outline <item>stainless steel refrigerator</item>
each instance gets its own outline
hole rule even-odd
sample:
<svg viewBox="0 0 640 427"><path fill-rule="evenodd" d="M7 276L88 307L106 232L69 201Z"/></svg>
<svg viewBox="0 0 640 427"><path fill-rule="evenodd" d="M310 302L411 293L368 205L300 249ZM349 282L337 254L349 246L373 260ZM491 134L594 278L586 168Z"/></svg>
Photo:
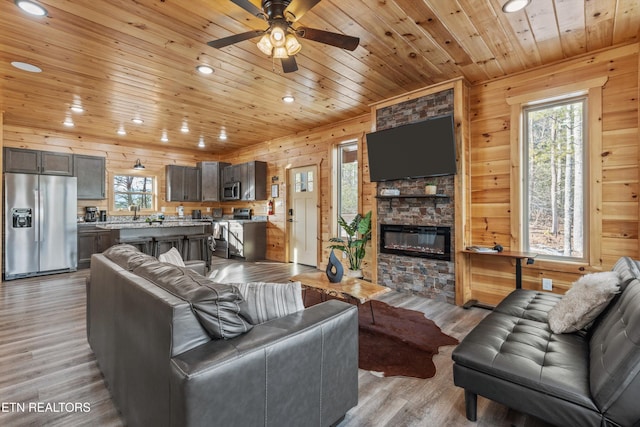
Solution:
<svg viewBox="0 0 640 427"><path fill-rule="evenodd" d="M5 222L4 245L4 280L8 280L45 274L77 270L77 178L61 176L4 173L4 214Z"/></svg>

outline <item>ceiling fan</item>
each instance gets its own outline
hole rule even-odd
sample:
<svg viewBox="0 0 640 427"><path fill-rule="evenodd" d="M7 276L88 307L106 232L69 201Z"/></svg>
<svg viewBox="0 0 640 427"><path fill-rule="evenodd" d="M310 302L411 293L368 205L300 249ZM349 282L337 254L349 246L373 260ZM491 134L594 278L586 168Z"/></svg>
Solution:
<svg viewBox="0 0 640 427"><path fill-rule="evenodd" d="M298 70L295 56L302 48L295 36L353 51L359 45L359 38L317 29L305 27L294 28L293 24L321 0L262 0L261 9L248 0L230 0L235 4L255 16L265 20L270 26L265 30L256 30L226 37L206 43L210 46L219 49L246 40L262 36L257 45L260 50L267 55L271 55L277 59L281 59L283 70L286 74Z"/></svg>

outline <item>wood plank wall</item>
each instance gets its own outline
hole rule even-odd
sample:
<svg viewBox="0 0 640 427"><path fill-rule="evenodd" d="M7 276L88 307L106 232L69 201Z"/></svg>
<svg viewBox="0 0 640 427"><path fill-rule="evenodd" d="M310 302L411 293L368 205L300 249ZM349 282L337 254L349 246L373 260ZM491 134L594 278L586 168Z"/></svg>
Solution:
<svg viewBox="0 0 640 427"><path fill-rule="evenodd" d="M355 139L359 142L358 160L363 166L361 170L361 195L359 212L364 213L375 208L375 186L368 181L369 176L366 149L366 144L363 144L365 134L372 131L368 114L354 119L315 129L287 137L264 142L232 155L222 156L220 160L234 164L252 160L266 161L268 165L268 185L270 189L271 177L278 176L279 198L275 199L274 215L269 216L267 243L267 260L288 261L288 255L286 251L287 227L286 202L288 169L312 165L317 165L320 176L320 203L318 215L320 222L318 226L318 253L320 257L317 267L324 268L328 259L328 252L329 239L335 236L332 211L333 199L332 186L333 162L331 153L335 146L346 141ZM222 203L224 213L230 213L232 207L251 207L256 214L264 214L267 201L258 202L226 202ZM372 250L369 246L363 265L364 277L372 277Z"/></svg>
<svg viewBox="0 0 640 427"><path fill-rule="evenodd" d="M589 235L594 253L600 252L600 257L586 264L537 261L523 268L523 288L540 289L542 277L552 278L555 292L564 293L580 275L590 271L608 270L620 256L626 255L637 258L639 253L638 238L639 213L638 204L638 180L639 158L638 120L639 44L634 44L599 52L476 86L471 88L471 212L472 244L489 246L499 243L511 250L521 250L510 243L520 241L513 231L519 225L512 223L511 212L518 207L512 196L513 177L512 172L513 146L511 106L506 102L509 97L600 78L607 81L602 90L601 135L591 135L602 140L602 151L593 154L590 173L594 177L602 176L602 183L595 182L594 187L601 185L602 201L597 203L592 214L601 214L601 233ZM471 257L471 297L485 303L495 304L513 289L513 261L478 255Z"/></svg>
<svg viewBox="0 0 640 427"><path fill-rule="evenodd" d="M470 103L470 184L465 188L469 205L464 244L490 245L501 243L508 249L520 249L509 245L513 241L511 211L515 202L511 200L511 111L506 99L515 94L544 89L576 81L607 77L607 82L602 91L602 147L600 167L602 178L602 233L589 236L601 254L601 261L591 265L550 263L541 261L524 267L523 288L540 289L542 276L553 279L555 292L564 292L578 276L587 272L610 268L618 257L624 255L639 258L639 215L638 200L639 150L638 129L639 43L598 52L471 87L469 93ZM274 175L278 177L280 196L275 202L275 214L269 217L267 260L286 261L286 188L287 170L292 167L315 165L319 167L321 183L319 238L320 268L326 263L328 239L333 236L331 179L332 173L331 150L336 144L355 137L361 144L360 157L362 164L361 213L375 207L375 186L368 181L368 168L364 135L371 130L370 115L365 115L351 120L262 143L219 158L198 151L156 150L110 138L85 140L82 136L71 133L65 134L36 129L27 129L5 124L2 132L5 146L106 156L108 171L129 170L137 158L160 177L160 205L174 212L178 203L164 202L164 165L170 163L192 165L201 160L219 160L237 163L252 160L268 161L268 182ZM492 260L487 257L471 256L468 281L458 276L456 286L466 287L466 296L488 304L495 304L513 289L513 263L507 260ZM266 213L266 201L252 203L185 204L186 214L190 209L222 206L225 213L230 213L233 207L251 207L258 215ZM364 268L366 277L371 277L372 251L370 246ZM79 205L79 215L84 205L96 205L103 210L106 201L82 201Z"/></svg>
<svg viewBox="0 0 640 427"><path fill-rule="evenodd" d="M166 201L165 171L164 166L168 164L195 166L198 161L209 160L216 160L215 156L197 151L173 150L169 144L163 149L150 149L134 143L108 138L86 138L78 134L53 132L45 129L30 129L4 124L4 137L3 146L49 151L79 154L105 157L107 173L106 181L107 199L103 200L78 200L78 215L84 215L84 206L96 206L100 209L108 210L108 203L111 191L110 178L114 172L135 175L139 173L132 168L137 158L145 167L143 174L156 176L158 180L158 210L164 207L167 215L176 215L176 207L182 203ZM202 209L204 215L207 207L213 207L214 203L191 203L183 203L185 215L189 215L192 209ZM129 211L122 215L132 215Z"/></svg>

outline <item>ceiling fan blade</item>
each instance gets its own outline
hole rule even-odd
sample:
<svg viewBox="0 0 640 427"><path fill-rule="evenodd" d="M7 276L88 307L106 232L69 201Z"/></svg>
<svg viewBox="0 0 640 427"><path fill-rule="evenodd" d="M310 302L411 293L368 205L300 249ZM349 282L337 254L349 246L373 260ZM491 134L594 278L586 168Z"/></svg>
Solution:
<svg viewBox="0 0 640 427"><path fill-rule="evenodd" d="M206 43L210 46L215 48L220 49L229 45L254 38L264 34L267 31L263 30L255 30L239 34L226 37Z"/></svg>
<svg viewBox="0 0 640 427"><path fill-rule="evenodd" d="M285 9L284 14L290 22L294 22L301 18L304 14L316 5L321 0L292 0L288 7Z"/></svg>
<svg viewBox="0 0 640 427"><path fill-rule="evenodd" d="M312 28L301 27L296 30L296 34L301 37L307 39L330 45L352 51L356 49L359 43L359 38L336 33L326 31Z"/></svg>
<svg viewBox="0 0 640 427"><path fill-rule="evenodd" d="M264 18L264 14L263 11L248 0L231 0L232 2L246 11L255 16L259 17Z"/></svg>
<svg viewBox="0 0 640 427"><path fill-rule="evenodd" d="M281 61L284 73L289 73L294 72L298 70L297 63L294 56L290 56L286 58L282 58Z"/></svg>

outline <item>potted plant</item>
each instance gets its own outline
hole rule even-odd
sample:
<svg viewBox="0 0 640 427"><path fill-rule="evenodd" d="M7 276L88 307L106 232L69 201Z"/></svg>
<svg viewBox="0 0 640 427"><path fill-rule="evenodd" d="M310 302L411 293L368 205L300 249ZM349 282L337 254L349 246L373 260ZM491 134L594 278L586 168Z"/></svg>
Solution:
<svg viewBox="0 0 640 427"><path fill-rule="evenodd" d="M430 195L435 195L437 192L437 186L435 183L431 182L427 182L425 185L425 194Z"/></svg>
<svg viewBox="0 0 640 427"><path fill-rule="evenodd" d="M347 235L346 239L339 237L334 237L329 240L335 244L329 245L330 248L342 251L349 261L349 272L352 277L362 277L361 264L366 252L366 244L371 238L371 218L372 212L370 211L363 216L358 213L349 223L340 215L338 222Z"/></svg>

